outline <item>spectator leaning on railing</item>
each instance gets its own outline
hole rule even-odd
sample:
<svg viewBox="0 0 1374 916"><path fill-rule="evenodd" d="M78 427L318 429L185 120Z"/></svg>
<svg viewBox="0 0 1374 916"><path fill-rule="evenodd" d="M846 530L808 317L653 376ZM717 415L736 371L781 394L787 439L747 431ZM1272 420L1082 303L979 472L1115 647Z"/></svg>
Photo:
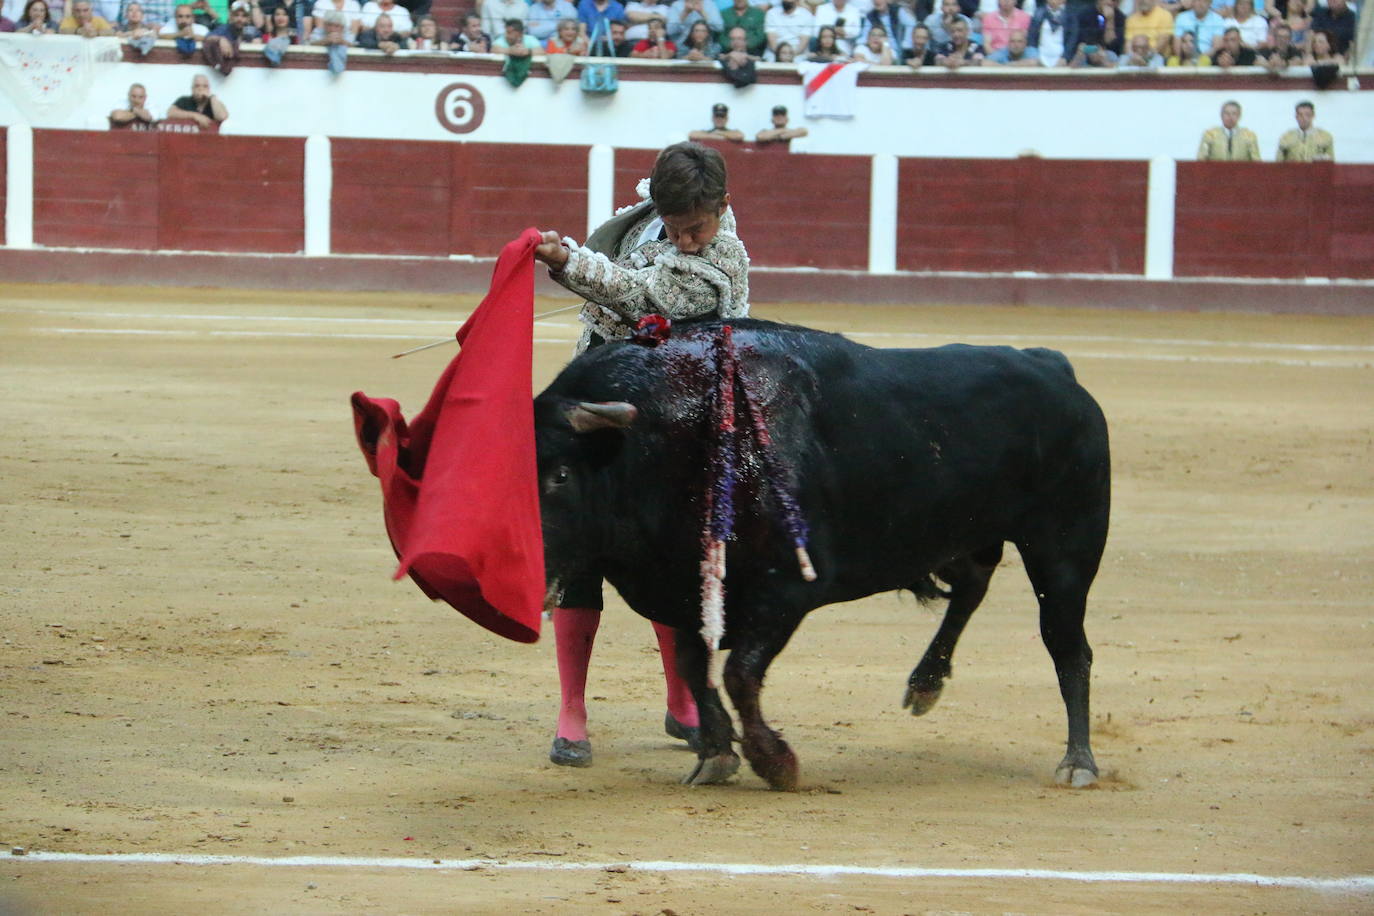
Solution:
<svg viewBox="0 0 1374 916"><path fill-rule="evenodd" d="M252 25L250 19L250 5L248 0L234 0L230 10L228 22L214 28L204 40L202 50L207 65L217 68L225 75L229 75L238 59L240 43L259 40L261 31Z"/></svg>
<svg viewBox="0 0 1374 916"><path fill-rule="evenodd" d="M569 19L577 21L577 10L569 0L537 0L529 5L526 17L526 30L529 35L542 42L546 42L554 37L562 21Z"/></svg>
<svg viewBox="0 0 1374 916"><path fill-rule="evenodd" d="M568 54L576 56L586 56L588 52L588 36L582 32L583 26L575 17L562 19L558 24L556 33L547 40L544 46L545 52L549 54Z"/></svg>
<svg viewBox="0 0 1374 916"><path fill-rule="evenodd" d="M1151 70L1164 66L1164 59L1153 47L1148 36L1144 33L1138 33L1130 38L1125 52L1118 58L1117 69L1122 70Z"/></svg>
<svg viewBox="0 0 1374 916"><path fill-rule="evenodd" d="M705 61L712 62L719 56L721 49L712 36L711 30L704 20L698 20L693 24L679 47L677 55L678 59L697 62Z"/></svg>
<svg viewBox="0 0 1374 916"><path fill-rule="evenodd" d="M211 92L208 77L202 74L193 76L191 94L177 99L168 110L167 119L172 120L190 120L205 129L221 123L227 119L228 112L221 100Z"/></svg>
<svg viewBox="0 0 1374 916"><path fill-rule="evenodd" d="M390 14L382 13L375 18L373 27L360 32L357 42L358 48L366 50L377 50L390 56L399 50L409 49L409 42L407 38L395 30Z"/></svg>
<svg viewBox="0 0 1374 916"><path fill-rule="evenodd" d="M1263 66L1273 74L1281 73L1290 66L1303 64L1304 53L1302 49L1292 42L1292 28L1285 22L1279 22L1274 26L1271 46L1260 51Z"/></svg>
<svg viewBox="0 0 1374 916"><path fill-rule="evenodd" d="M116 34L145 56L153 48L157 39L157 24L147 20L144 8L137 0L130 0L124 7L121 18L116 29Z"/></svg>
<svg viewBox="0 0 1374 916"><path fill-rule="evenodd" d="M985 65L993 65L1026 68L1037 68L1041 66L1038 49L1029 47L1026 30L1014 29L1009 33L1006 46L990 53L985 60Z"/></svg>
<svg viewBox="0 0 1374 916"><path fill-rule="evenodd" d="M113 36L115 31L110 22L94 14L92 0L74 0L71 4L71 14L62 20L58 30L62 34L74 34L84 37Z"/></svg>
<svg viewBox="0 0 1374 916"><path fill-rule="evenodd" d="M156 120L147 106L147 90L141 83L134 83L129 87L125 106L111 111L108 117L111 128L121 128L137 130L152 130Z"/></svg>
<svg viewBox="0 0 1374 916"><path fill-rule="evenodd" d="M57 30L57 24L51 19L50 8L45 0L29 0L24 8L21 19L16 23L16 32L34 34L54 34Z"/></svg>
<svg viewBox="0 0 1374 916"><path fill-rule="evenodd" d="M180 4L175 7L172 21L163 25L159 38L174 40L179 53L186 57L194 53L200 41L208 35L209 31L206 27L195 22L192 7L187 4Z"/></svg>
<svg viewBox="0 0 1374 916"><path fill-rule="evenodd" d="M903 52L906 64L914 69L936 65L936 52L932 33L926 25L922 24L913 28L911 47Z"/></svg>
<svg viewBox="0 0 1374 916"><path fill-rule="evenodd" d="M490 53L492 42L490 35L483 30L481 16L474 14L468 14L464 19L463 29L454 37L450 48L456 53Z"/></svg>
<svg viewBox="0 0 1374 916"><path fill-rule="evenodd" d="M729 35L736 26L745 30L747 53L751 56L760 58L768 44L764 13L759 7L751 5L749 0L732 0L732 5L722 11L723 28L726 36L726 45L730 43Z"/></svg>

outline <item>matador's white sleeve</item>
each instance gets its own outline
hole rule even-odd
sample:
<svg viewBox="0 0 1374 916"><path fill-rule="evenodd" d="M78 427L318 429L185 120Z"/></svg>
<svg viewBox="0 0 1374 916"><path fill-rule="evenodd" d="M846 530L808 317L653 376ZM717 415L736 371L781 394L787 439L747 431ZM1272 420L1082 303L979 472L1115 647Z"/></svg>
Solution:
<svg viewBox="0 0 1374 916"><path fill-rule="evenodd" d="M627 265L618 265L603 254L570 244L569 259L556 281L589 301L613 310L630 323L647 314L656 313L679 319L714 313L726 318L742 317L748 313L748 258L742 243L735 234L721 231L699 255L680 254L671 244L663 241L647 244L632 254Z"/></svg>

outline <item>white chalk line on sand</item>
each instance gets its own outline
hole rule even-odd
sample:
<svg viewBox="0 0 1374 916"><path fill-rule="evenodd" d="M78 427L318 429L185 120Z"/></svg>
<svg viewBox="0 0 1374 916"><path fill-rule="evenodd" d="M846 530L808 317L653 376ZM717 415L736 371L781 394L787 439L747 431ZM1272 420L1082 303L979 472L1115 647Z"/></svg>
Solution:
<svg viewBox="0 0 1374 916"><path fill-rule="evenodd" d="M562 862L543 860L435 859L326 856L267 857L160 853L93 854L34 851L10 860L12 865L29 862L138 865L249 866L275 868L355 868L429 870L594 871L619 870L659 873L674 872L701 872L739 876L791 876L825 878L872 877L903 879L973 879L1062 881L1086 883L1147 883L1236 885L1328 891L1374 892L1374 876L1319 878L1300 876L1274 876L1246 873L1198 873L1054 870L1050 869L884 867L818 864L754 864L670 861Z"/></svg>
<svg viewBox="0 0 1374 916"><path fill-rule="evenodd" d="M28 329L32 333L63 335L93 335L277 339L364 340L396 340L413 341L426 339L415 335L380 333L316 332L179 329L84 328L37 327ZM1087 359L1288 366L1311 368L1371 368L1371 361L1356 357L1342 360L1291 358L1272 356L1220 356L1197 354L1175 354L1132 352L1119 353L1071 351L1070 355L1076 359ZM571 344L574 338L554 338L534 337L535 344Z"/></svg>
<svg viewBox="0 0 1374 916"><path fill-rule="evenodd" d="M1121 335L1041 334L1034 335L967 333L956 335L960 340L1035 344L1053 341L1069 341L1079 343L1111 343L1150 346L1208 347L1315 352L1343 352L1374 353L1374 344L1331 344L1232 340L1137 337ZM276 322L347 324L392 324L456 329L466 318L464 313L441 319L369 318L363 317L252 315L81 311L50 309L0 308L0 314L34 314L72 317L183 321ZM841 333L856 339L884 339L949 340L951 334L911 331L854 331ZM541 320L535 325L575 329L581 327L574 322Z"/></svg>

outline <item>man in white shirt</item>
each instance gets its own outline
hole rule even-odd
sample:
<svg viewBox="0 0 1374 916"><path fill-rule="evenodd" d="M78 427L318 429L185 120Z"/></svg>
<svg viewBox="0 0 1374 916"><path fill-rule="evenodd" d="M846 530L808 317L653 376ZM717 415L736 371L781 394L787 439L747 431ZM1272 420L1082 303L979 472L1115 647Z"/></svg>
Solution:
<svg viewBox="0 0 1374 916"><path fill-rule="evenodd" d="M765 29L769 51L775 50L779 44L789 44L799 57L804 56L809 47L810 40L815 31L815 17L811 12L795 0L781 0L780 5L771 7L765 15Z"/></svg>
<svg viewBox="0 0 1374 916"><path fill-rule="evenodd" d="M629 24L625 34L627 41L635 42L649 38L648 25L649 20L655 18L662 18L666 24L669 20L671 9L669 5L665 3L645 2L645 0L633 0L625 5L626 19Z"/></svg>
<svg viewBox="0 0 1374 916"><path fill-rule="evenodd" d="M523 0L485 0L481 6L483 30L486 34L493 36L503 36L505 32L505 24L507 20L516 19L524 23L528 17L529 5Z"/></svg>
<svg viewBox="0 0 1374 916"><path fill-rule="evenodd" d="M378 15L386 14L391 18L393 31L402 37L408 37L413 30L413 23L409 10L399 5L393 0L369 0L366 4L362 6L362 29L374 29Z"/></svg>
<svg viewBox="0 0 1374 916"><path fill-rule="evenodd" d="M863 18L866 11L856 0L833 0L818 7L814 15L815 29L812 36L818 35L821 28L829 25L836 30L837 44L846 56L852 55L855 44L862 36L864 31Z"/></svg>

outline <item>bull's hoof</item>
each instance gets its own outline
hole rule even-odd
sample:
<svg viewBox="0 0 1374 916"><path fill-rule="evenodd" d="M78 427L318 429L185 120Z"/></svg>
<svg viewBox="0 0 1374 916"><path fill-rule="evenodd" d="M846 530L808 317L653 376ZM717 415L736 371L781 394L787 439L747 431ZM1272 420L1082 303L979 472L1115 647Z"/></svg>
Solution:
<svg viewBox="0 0 1374 916"><path fill-rule="evenodd" d="M593 761L591 745L589 740L574 741L561 737L555 737L549 756L550 761L560 766L581 767L590 767Z"/></svg>
<svg viewBox="0 0 1374 916"><path fill-rule="evenodd" d="M699 727L685 726L673 716L671 712L665 712L664 730L669 737L685 741L691 750L699 752L701 748L701 736Z"/></svg>
<svg viewBox="0 0 1374 916"><path fill-rule="evenodd" d="M795 791L798 785L799 767L795 754L784 744L781 751L767 756L762 755L748 758L755 773L767 783L771 789L779 791Z"/></svg>
<svg viewBox="0 0 1374 916"><path fill-rule="evenodd" d="M710 785L723 784L739 770L740 758L731 751L712 757L700 759L695 769L680 781L684 785Z"/></svg>
<svg viewBox="0 0 1374 916"><path fill-rule="evenodd" d="M1079 789L1097 786L1098 778L1097 767L1090 754L1085 757L1079 755L1069 754L1060 762L1055 773L1056 783L1063 787Z"/></svg>
<svg viewBox="0 0 1374 916"><path fill-rule="evenodd" d="M932 689L921 689L913 685L909 685L903 699L902 708L909 708L913 716L924 715L934 707L940 698L942 690L942 684Z"/></svg>

